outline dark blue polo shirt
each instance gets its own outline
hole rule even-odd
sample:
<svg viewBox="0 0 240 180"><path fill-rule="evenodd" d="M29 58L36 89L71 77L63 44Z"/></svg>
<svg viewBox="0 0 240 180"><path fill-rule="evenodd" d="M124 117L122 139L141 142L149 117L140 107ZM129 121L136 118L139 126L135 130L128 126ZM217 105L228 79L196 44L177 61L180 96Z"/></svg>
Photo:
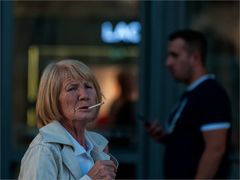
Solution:
<svg viewBox="0 0 240 180"><path fill-rule="evenodd" d="M205 76L194 88L190 88L187 92L185 96L180 103L180 107L180 111L175 111L170 117L170 128L166 143L165 166L165 172L166 178L178 178L191 179L195 176L199 162L201 156L205 147L204 140L202 132L207 131L218 129L224 129L230 127L231 112L229 99L225 91L215 79ZM223 173L223 169L220 169L221 173Z"/></svg>

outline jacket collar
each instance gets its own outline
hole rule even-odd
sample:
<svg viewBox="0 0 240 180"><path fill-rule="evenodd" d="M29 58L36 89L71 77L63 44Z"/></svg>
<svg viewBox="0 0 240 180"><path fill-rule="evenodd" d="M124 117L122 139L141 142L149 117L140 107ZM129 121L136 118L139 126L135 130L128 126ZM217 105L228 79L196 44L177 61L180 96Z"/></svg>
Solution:
<svg viewBox="0 0 240 180"><path fill-rule="evenodd" d="M68 136L67 131L57 120L54 120L54 121L39 129L39 131L43 138L43 141L49 143L60 143L58 144L68 145L74 148L74 146L71 140ZM91 132L86 130L85 133L86 138L93 144L93 150L96 151L103 151L104 149L108 143L108 142L106 139L94 132Z"/></svg>
<svg viewBox="0 0 240 180"><path fill-rule="evenodd" d="M73 145L70 139L68 138L66 130L64 128L58 121L55 120L45 126L39 129L39 131L43 138L43 141L49 143L57 143L65 145L68 145L73 147Z"/></svg>

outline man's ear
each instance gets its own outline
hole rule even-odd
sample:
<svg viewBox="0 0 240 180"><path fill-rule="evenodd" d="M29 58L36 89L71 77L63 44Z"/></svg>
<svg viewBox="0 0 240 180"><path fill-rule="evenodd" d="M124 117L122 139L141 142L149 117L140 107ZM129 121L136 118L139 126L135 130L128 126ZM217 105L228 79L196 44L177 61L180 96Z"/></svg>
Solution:
<svg viewBox="0 0 240 180"><path fill-rule="evenodd" d="M193 54L192 52L191 61L192 64L197 64L201 63L201 54L196 52L194 52Z"/></svg>

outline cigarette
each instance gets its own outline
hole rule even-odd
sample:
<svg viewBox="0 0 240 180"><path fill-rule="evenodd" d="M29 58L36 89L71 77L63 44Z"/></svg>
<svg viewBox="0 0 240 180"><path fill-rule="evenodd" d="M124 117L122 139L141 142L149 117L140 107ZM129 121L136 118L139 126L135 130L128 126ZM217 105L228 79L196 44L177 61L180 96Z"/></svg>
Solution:
<svg viewBox="0 0 240 180"><path fill-rule="evenodd" d="M99 103L88 107L88 109L91 109L101 105L105 103L103 102L101 102Z"/></svg>

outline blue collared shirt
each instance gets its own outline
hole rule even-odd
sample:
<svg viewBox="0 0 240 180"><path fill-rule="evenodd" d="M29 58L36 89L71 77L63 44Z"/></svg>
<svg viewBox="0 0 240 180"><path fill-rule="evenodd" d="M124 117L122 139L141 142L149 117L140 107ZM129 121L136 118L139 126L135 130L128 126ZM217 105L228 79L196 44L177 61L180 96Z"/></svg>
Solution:
<svg viewBox="0 0 240 180"><path fill-rule="evenodd" d="M90 154L93 149L93 145L90 140L89 140L87 136L85 136L87 147L87 149L86 149L76 141L74 137L66 130L68 136L72 142L74 147L74 153L78 162L83 173L83 174L87 174L90 169L91 169L94 164L94 161Z"/></svg>

